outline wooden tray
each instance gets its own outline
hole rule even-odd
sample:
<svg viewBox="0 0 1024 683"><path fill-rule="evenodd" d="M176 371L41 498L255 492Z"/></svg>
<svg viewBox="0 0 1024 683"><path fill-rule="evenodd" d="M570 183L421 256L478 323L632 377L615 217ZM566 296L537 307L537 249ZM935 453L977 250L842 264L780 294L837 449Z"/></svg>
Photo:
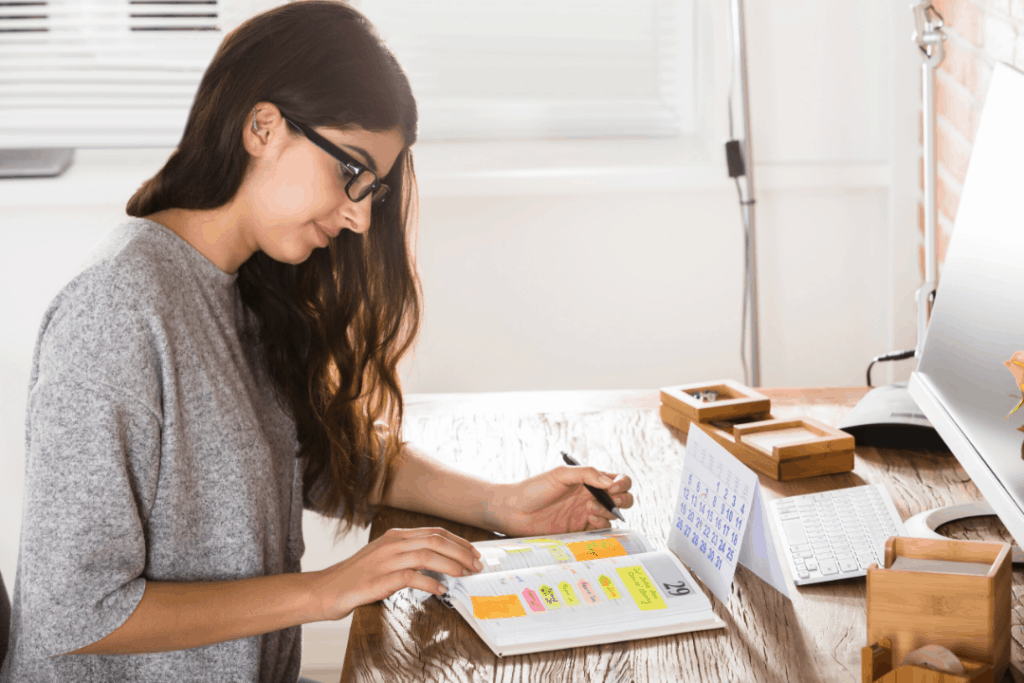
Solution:
<svg viewBox="0 0 1024 683"><path fill-rule="evenodd" d="M774 419L746 424L737 424L731 429L736 442L765 453L780 461L797 458L801 456L820 455L840 451L851 451L854 447L854 437L845 432L830 427L810 418L798 418L787 420L778 420Z"/></svg>
<svg viewBox="0 0 1024 683"><path fill-rule="evenodd" d="M784 481L850 471L854 468L854 438L847 433L833 429L810 418L778 419L769 415L745 415L732 420L716 420L698 423L699 427L738 459L753 470L779 481ZM663 402L659 411L663 422L687 434L693 421ZM792 430L800 430L808 435L805 439L798 440ZM771 432L785 430L786 440L775 437Z"/></svg>
<svg viewBox="0 0 1024 683"><path fill-rule="evenodd" d="M703 422L720 419L728 419L754 415L767 416L770 410L770 398L732 380L726 380L690 384L661 388L661 401L688 419ZM719 398L711 402L705 402L691 395L698 391L717 391Z"/></svg>

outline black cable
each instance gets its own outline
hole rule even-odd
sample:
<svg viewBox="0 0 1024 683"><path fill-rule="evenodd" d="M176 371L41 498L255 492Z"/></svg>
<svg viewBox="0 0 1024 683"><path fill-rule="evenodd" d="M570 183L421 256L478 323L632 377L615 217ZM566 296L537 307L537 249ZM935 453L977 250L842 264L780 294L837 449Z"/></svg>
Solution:
<svg viewBox="0 0 1024 683"><path fill-rule="evenodd" d="M903 351L886 354L876 357L869 363L866 374L867 386L871 388L871 370L873 365L877 362L883 362L901 360L915 356L915 350L912 349Z"/></svg>

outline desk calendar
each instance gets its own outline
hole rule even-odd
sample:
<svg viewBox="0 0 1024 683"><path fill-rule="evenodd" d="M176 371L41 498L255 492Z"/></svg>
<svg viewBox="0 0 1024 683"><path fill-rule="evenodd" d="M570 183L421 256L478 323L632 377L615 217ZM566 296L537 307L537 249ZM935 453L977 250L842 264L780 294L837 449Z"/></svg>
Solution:
<svg viewBox="0 0 1024 683"><path fill-rule="evenodd" d="M712 591L720 601L727 604L737 564L742 564L789 598L786 581L777 552L771 524L767 516L757 475L694 424L688 433L684 467L673 512L668 546Z"/></svg>

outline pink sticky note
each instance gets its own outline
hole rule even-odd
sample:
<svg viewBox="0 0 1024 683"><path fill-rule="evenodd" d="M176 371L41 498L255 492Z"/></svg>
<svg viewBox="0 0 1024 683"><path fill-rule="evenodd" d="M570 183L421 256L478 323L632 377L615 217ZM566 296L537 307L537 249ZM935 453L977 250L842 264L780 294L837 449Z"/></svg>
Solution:
<svg viewBox="0 0 1024 683"><path fill-rule="evenodd" d="M596 593L592 588L589 582L585 579L580 579L577 584L583 597L583 604L595 604L599 603L599 599Z"/></svg>
<svg viewBox="0 0 1024 683"><path fill-rule="evenodd" d="M545 609L536 592L530 588L526 588L521 592L527 603L533 612L543 612Z"/></svg>

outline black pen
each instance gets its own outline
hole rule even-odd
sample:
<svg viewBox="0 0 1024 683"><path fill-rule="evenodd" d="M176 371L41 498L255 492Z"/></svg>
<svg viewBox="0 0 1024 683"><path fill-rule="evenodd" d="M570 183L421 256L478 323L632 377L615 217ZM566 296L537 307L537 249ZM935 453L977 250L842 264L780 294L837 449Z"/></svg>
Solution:
<svg viewBox="0 0 1024 683"><path fill-rule="evenodd" d="M604 490L593 487L585 483L584 485L602 506L614 514L622 521L626 522L608 493ZM581 464L564 451L560 453L567 465L574 466L579 466Z"/></svg>

